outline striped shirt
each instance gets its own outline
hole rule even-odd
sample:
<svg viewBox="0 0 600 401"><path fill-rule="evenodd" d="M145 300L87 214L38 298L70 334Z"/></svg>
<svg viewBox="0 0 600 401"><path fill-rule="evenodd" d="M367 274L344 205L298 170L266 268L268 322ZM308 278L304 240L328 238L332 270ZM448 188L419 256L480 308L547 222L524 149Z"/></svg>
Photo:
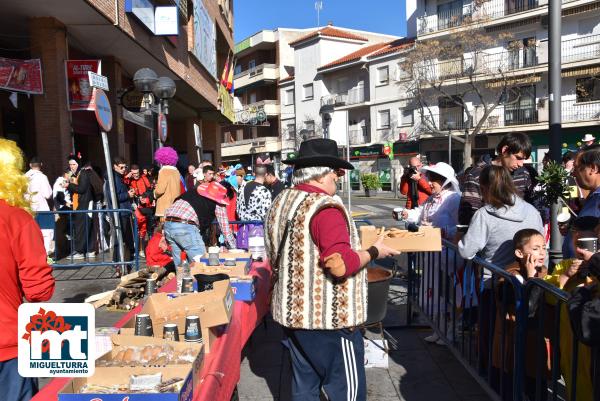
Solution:
<svg viewBox="0 0 600 401"><path fill-rule="evenodd" d="M464 176L461 188L462 196L459 209L459 224L468 225L475 212L481 208L484 204L481 193L479 179L482 171L487 165L482 163L476 166ZM517 195L531 204L534 186L532 178L528 170L522 167L516 170L511 173L512 178L517 191Z"/></svg>

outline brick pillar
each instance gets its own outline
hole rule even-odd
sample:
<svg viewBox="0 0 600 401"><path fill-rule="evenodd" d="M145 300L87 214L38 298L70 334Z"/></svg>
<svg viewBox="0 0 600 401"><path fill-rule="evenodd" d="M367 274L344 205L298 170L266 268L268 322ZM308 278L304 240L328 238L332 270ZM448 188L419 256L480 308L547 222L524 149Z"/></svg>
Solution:
<svg viewBox="0 0 600 401"><path fill-rule="evenodd" d="M40 58L42 66L44 93L40 95L33 95L35 128L35 147L37 154L43 162L45 172L52 182L67 166L67 157L72 152L73 144L71 129L70 114L67 108L67 99L65 69L64 62L67 58L66 27L53 17L42 17L40 18L31 18L29 22L31 53L32 58Z"/></svg>
<svg viewBox="0 0 600 401"><path fill-rule="evenodd" d="M113 113L113 126L111 132L108 133L111 157L120 156L124 158L127 162L131 161L130 147L125 143L124 124L121 107L118 104L117 90L122 88L122 67L114 57L106 57L102 59L102 75L107 76L109 85L109 91L107 95L109 99Z"/></svg>

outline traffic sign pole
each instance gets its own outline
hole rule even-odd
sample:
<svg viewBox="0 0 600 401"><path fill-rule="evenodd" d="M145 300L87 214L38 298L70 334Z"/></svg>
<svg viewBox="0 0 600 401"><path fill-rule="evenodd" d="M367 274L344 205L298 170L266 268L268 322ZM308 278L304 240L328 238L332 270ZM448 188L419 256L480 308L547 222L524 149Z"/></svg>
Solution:
<svg viewBox="0 0 600 401"><path fill-rule="evenodd" d="M99 89L95 89L94 99L95 109L95 114L98 122L101 127L101 134L107 172L111 202L114 209L118 209L115 184L108 140L107 133L112 127L112 111L107 97L103 90ZM113 212L113 218L116 236L116 243L118 251L118 261L124 263L124 248L122 230L119 212ZM124 264L120 264L120 269L121 275L127 274Z"/></svg>

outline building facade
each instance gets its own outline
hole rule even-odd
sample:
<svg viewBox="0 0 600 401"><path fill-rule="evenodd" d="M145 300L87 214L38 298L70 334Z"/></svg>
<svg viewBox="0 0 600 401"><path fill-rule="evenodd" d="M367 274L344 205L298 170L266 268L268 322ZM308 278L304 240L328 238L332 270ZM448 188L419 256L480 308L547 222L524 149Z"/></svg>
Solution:
<svg viewBox="0 0 600 401"><path fill-rule="evenodd" d="M500 74L511 83L508 93L487 118L483 114L482 104L477 96L468 96L465 100L467 111L442 100L429 108L426 117L417 112L414 117L419 126L416 138L420 138L420 150L432 161L448 161L447 139L432 136L426 126L434 125L438 130L448 133L452 128L456 134L471 129L483 120L482 134L475 137L473 153L474 160L483 153L491 153L502 135L508 132L526 132L531 136L534 147L533 161L539 163L548 149L548 107L548 5L546 0L519 2L508 0L494 0L486 2L458 2L410 0L406 3L409 35L416 36L417 43L434 40L445 46L456 45L456 38L470 32L502 38L489 47L467 52L450 59L433 59L427 69L439 82L443 82L448 93L460 93L467 81L473 77L480 82L483 88L492 89L499 79ZM563 148L576 149L582 137L588 133L600 138L600 27L600 2L590 0L562 1L562 79L561 108L563 132ZM453 141L453 145L457 151L453 156L455 168L462 166L462 143ZM430 119L429 124L420 124L424 119Z"/></svg>
<svg viewBox="0 0 600 401"><path fill-rule="evenodd" d="M108 78L109 89L107 93L113 110L113 127L109 135L111 154L123 156L132 163L148 166L152 164L152 152L157 146L154 119L147 113L133 112L121 106L121 95L133 87L133 75L139 68L150 67L160 76L170 77L176 82L176 95L169 102L167 145L175 147L179 153L181 163L196 162L200 158L210 158L217 163L220 159L220 144L217 138L219 125L227 120L221 113L218 99L217 82L228 54L233 50L233 25L232 0L196 0L190 1L148 0L143 2L90 0L78 1L59 0L54 2L36 1L12 1L0 17L0 60L3 65L27 65L27 60L34 60L40 71L42 91L38 94L0 82L0 135L17 141L28 157L36 155L44 162L44 168L51 179L63 171L69 154L78 153L98 167L104 165L99 129L92 111L74 110L70 102L73 96L83 96L91 90L86 79L73 87L65 62L69 60L100 60L100 73ZM27 70L18 76L26 84L37 79L36 71ZM169 15L157 14L168 8ZM195 138L202 137L199 147ZM198 148L206 154L200 155Z"/></svg>

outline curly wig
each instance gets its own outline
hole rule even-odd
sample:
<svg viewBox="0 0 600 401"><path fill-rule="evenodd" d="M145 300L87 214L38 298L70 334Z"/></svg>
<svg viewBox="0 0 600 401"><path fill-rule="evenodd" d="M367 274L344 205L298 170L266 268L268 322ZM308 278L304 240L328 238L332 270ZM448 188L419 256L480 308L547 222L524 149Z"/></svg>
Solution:
<svg viewBox="0 0 600 401"><path fill-rule="evenodd" d="M21 208L32 214L30 201L26 196L28 188L28 178L23 174L24 162L24 157L21 150L14 141L0 138L0 177L3 177L0 181L0 199L4 200L8 204L12 206Z"/></svg>
<svg viewBox="0 0 600 401"><path fill-rule="evenodd" d="M155 161L162 165L176 166L178 160L178 156L176 150L171 147L163 147L158 149L155 153L154 157Z"/></svg>

